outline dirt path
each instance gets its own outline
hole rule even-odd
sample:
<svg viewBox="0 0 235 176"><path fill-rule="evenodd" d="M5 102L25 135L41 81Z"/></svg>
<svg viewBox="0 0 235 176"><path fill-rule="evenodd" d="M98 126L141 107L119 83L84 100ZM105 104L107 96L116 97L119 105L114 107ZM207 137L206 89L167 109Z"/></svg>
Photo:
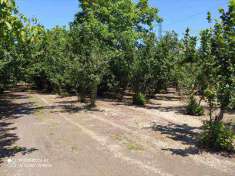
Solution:
<svg viewBox="0 0 235 176"><path fill-rule="evenodd" d="M200 153L194 145L194 134L198 132L201 122L199 119L193 119L179 113L177 109L170 111L169 107L164 109L165 105L163 100L158 100L161 104L158 109L153 107L148 109L128 106L116 102L106 101L98 101L98 108L90 110L85 107L87 106L76 103L75 97L62 98L55 95L50 95L25 92L9 92L3 97L5 101L0 107L1 112L0 125L0 175L7 176L75 176L139 176L152 176L165 176L188 175L192 176L203 175L226 175L231 176L235 174L235 159L207 153ZM171 101L173 107L175 102Z"/></svg>

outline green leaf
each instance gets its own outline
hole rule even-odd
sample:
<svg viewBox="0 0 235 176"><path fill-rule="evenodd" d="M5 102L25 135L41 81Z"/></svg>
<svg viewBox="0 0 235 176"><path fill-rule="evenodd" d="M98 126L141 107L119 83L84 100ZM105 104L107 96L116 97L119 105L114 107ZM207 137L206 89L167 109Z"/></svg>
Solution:
<svg viewBox="0 0 235 176"><path fill-rule="evenodd" d="M7 24L8 30L12 30L12 26L9 22L5 21L6 26Z"/></svg>

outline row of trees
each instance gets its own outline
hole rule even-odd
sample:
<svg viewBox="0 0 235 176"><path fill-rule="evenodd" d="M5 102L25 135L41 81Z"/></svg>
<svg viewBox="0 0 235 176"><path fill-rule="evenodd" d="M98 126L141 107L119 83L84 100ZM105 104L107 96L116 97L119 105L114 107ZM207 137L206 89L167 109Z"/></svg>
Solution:
<svg viewBox="0 0 235 176"><path fill-rule="evenodd" d="M91 105L94 106L97 94L102 95L106 94L115 95L121 99L127 89L134 93L133 99L135 103L144 104L145 99L170 86L174 86L179 90L189 95L191 102L190 113L198 114L201 108L194 110L194 103L198 107L203 99L208 102L211 122L218 122L222 120L225 111L231 104L234 99L235 39L235 0L230 0L228 11L220 10L221 16L214 24L209 13L207 18L212 27L202 31L199 38L190 35L190 29L186 30L184 38L180 40L175 32L167 32L163 37L158 39L153 31L154 24L163 21L158 15L158 9L149 6L148 0L140 0L136 4L131 0L79 0L80 8L69 28L63 27L56 27L47 31L43 26L39 25L35 19L29 20L18 12L14 0L0 0L0 92L20 81L31 83L37 88L60 93L66 92L70 93L75 92L83 103L89 95ZM213 112L217 107L221 111L214 116ZM195 99L195 95L200 97L199 102Z"/></svg>
<svg viewBox="0 0 235 176"><path fill-rule="evenodd" d="M8 86L20 81L32 83L38 88L61 93L63 91L76 91L80 96L81 101L85 100L86 95L90 95L93 102L97 93L101 94L113 92L121 98L126 89L131 89L137 95L141 93L145 96L150 97L160 90L164 90L169 86L176 86L178 90L185 90L192 96L200 94L201 99L209 99L211 106L216 99L221 105L220 119L224 111L231 101L234 85L234 1L231 1L227 12L221 9L221 19L216 21L214 26L201 32L199 46L197 37L191 36L189 29L186 30L184 38L180 41L175 32L167 32L161 39L157 39L155 34L152 30L156 22L162 21L157 15L158 10L149 6L147 0L141 0L136 4L132 0L106 1L79 0L81 8L69 28L57 27L47 30L34 19L30 21L17 11L14 1L0 0L1 10L0 32L1 40L0 50L1 54L0 65L0 85L1 91ZM211 17L208 13L208 20L211 24Z"/></svg>

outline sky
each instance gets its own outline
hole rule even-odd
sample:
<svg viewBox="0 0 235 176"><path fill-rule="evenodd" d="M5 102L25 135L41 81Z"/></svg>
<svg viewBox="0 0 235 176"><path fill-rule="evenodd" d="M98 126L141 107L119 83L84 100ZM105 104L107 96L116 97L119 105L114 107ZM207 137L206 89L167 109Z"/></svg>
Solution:
<svg viewBox="0 0 235 176"><path fill-rule="evenodd" d="M201 29L208 27L208 24L206 18L209 10L214 18L219 18L218 8L226 8L227 4L227 0L149 0L150 5L159 9L159 15L165 20L162 24L162 32L173 30L177 32L181 38L185 30L188 26L190 28L193 35L198 35ZM74 14L78 11L79 7L78 0L16 0L18 7L23 14L30 18L34 17L38 18L39 22L47 28L51 28L57 25L62 26L66 25L73 20ZM158 28L156 25L155 31L158 33Z"/></svg>

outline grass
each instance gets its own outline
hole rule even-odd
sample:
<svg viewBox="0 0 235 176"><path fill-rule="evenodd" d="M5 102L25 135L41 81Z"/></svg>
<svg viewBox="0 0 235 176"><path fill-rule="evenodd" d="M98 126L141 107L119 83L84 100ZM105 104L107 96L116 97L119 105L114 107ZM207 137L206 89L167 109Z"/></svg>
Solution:
<svg viewBox="0 0 235 176"><path fill-rule="evenodd" d="M126 144L128 149L130 150L139 151L143 151L144 150L143 146L133 142L129 142Z"/></svg>
<svg viewBox="0 0 235 176"><path fill-rule="evenodd" d="M112 135L112 137L113 139L121 142L121 144L124 144L127 148L128 150L135 151L142 151L144 150L143 146L137 143L130 139L126 136L119 134L116 134Z"/></svg>

